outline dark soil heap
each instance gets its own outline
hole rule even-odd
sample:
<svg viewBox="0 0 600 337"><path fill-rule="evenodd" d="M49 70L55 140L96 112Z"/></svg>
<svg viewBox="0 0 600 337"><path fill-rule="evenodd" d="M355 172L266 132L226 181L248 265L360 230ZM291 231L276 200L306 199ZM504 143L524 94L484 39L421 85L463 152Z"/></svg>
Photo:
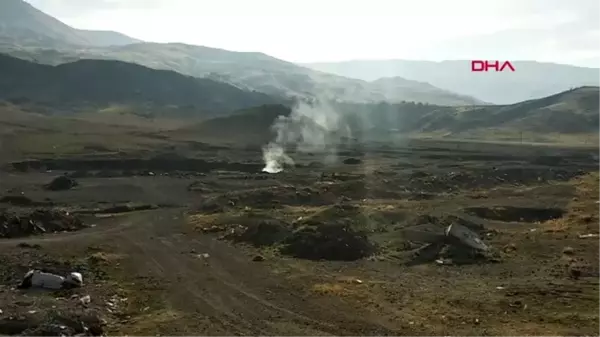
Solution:
<svg viewBox="0 0 600 337"><path fill-rule="evenodd" d="M68 190L78 185L77 181L67 176L61 176L56 178L44 187L48 190L57 191L64 190Z"/></svg>
<svg viewBox="0 0 600 337"><path fill-rule="evenodd" d="M66 231L74 231L85 227L84 223L78 218L64 211L56 210L36 210L31 213L23 215L11 213L0 213L0 238L6 238L21 237L46 233Z"/></svg>
<svg viewBox="0 0 600 337"><path fill-rule="evenodd" d="M331 225L309 226L302 227L295 231L286 241L286 245L281 249L282 253L294 256L294 257L315 260L323 259L328 260L350 261L357 260L375 253L375 246L369 240L366 233L353 230L350 226L341 224L333 224Z"/></svg>

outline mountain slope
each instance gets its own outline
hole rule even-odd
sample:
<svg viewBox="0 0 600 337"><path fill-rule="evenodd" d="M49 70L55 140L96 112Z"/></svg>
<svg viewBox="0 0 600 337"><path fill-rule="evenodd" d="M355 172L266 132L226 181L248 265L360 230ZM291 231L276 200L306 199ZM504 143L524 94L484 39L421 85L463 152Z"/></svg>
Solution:
<svg viewBox="0 0 600 337"><path fill-rule="evenodd" d="M213 114L282 101L261 93L245 91L227 84L207 79L202 79L186 76L170 71L152 69L138 65L118 61L86 60L54 66L42 65L0 54L0 99L63 110L68 108L73 111L124 104L157 109L166 113L170 108L192 115ZM152 110L139 109L149 114Z"/></svg>
<svg viewBox="0 0 600 337"><path fill-rule="evenodd" d="M389 140L399 136L414 135L436 135L441 137L486 139L491 138L510 140L524 139L557 142L556 136L564 135L576 137L580 135L598 135L600 87L582 87L551 96L510 105L459 107L426 105L413 103L391 104L362 104L340 103L331 105L339 118L341 124L349 127L354 138ZM198 137L218 138L217 130L228 130L228 133L246 141L265 142L274 138L271 126L279 115L288 116L291 110L283 106L269 106L268 108L259 107L199 123L181 130L182 133L192 134ZM303 126L296 124L295 129Z"/></svg>
<svg viewBox="0 0 600 337"><path fill-rule="evenodd" d="M17 48L10 46L0 46L0 50L14 56L38 62L54 65L79 59L109 59L135 63L157 69L166 69L197 77L205 77L228 83L244 89L260 91L269 94L278 96L312 98L317 97L321 99L355 102L372 102L387 101L391 102L410 101L418 101L433 104L458 105L480 104L482 102L471 97L460 95L428 85L403 79L396 79L402 86L373 83L329 74L298 66L292 63L280 60L261 53L235 52L219 49L175 43L166 44L152 43L140 43L128 45L105 48L92 48L84 50L54 50Z"/></svg>
<svg viewBox="0 0 600 337"><path fill-rule="evenodd" d="M13 44L23 46L34 46L52 48L71 46L102 46L119 45L138 42L140 41L116 32L103 32L80 30L75 29L44 13L22 0L2 0L0 3L0 44Z"/></svg>
<svg viewBox="0 0 600 337"><path fill-rule="evenodd" d="M303 65L313 69L343 76L370 81L385 77L400 76L411 80L427 82L437 87L475 97L485 101L500 104L509 104L525 100L543 97L576 87L590 85L595 86L600 85L600 69L594 68L586 68L566 65L528 61L519 61L511 62L515 68L516 72L471 72L470 61L446 61L440 62L397 60L360 61L354 61L327 63L312 63Z"/></svg>
<svg viewBox="0 0 600 337"><path fill-rule="evenodd" d="M244 53L204 47L179 44L137 43L139 41L115 32L106 32L77 30L38 10L22 0L1 0L0 5L0 52L36 62L54 65L70 62L81 59L109 59L135 63L157 69L173 70L183 74L198 77L206 77L231 84L240 88L259 91L272 95L329 99L358 102L399 101L418 101L435 104L462 105L482 103L474 98L456 94L430 86L423 90L422 84L404 80L401 88L395 84L389 87L364 81L337 76L312 70L259 53Z"/></svg>

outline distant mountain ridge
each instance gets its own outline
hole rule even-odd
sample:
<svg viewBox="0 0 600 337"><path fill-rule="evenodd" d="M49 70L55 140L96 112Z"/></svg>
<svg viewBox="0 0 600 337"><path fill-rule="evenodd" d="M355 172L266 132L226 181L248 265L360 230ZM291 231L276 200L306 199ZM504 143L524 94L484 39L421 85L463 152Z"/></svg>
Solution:
<svg viewBox="0 0 600 337"><path fill-rule="evenodd" d="M0 44L11 44L32 46L50 48L74 46L100 46L121 45L140 42L141 41L116 32L106 31L99 31L79 30L71 27L37 9L28 3L22 0L2 0L0 3Z"/></svg>
<svg viewBox="0 0 600 337"><path fill-rule="evenodd" d="M83 60L56 66L43 65L0 54L0 99L27 106L50 113L57 111L64 114L83 112L118 105L133 106L141 113L151 116L162 112L172 112L174 117L185 115L195 117L212 116L245 108L264 104L283 103L281 99L256 92L246 91L227 84L208 79L196 78L165 70L157 70L134 64L109 60Z"/></svg>
<svg viewBox="0 0 600 337"><path fill-rule="evenodd" d="M0 0L0 52L35 62L53 65L71 62L82 59L100 59L117 60L134 63L157 69L173 70L185 75L209 78L230 84L242 89L258 91L271 95L288 97L333 99L355 102L372 102L387 101L391 102L414 101L435 104L460 105L478 104L483 102L474 98L403 79L397 78L386 86L316 71L260 53L234 52L220 49L174 43L144 43L116 32L85 31L75 29L40 11L22 0Z"/></svg>
<svg viewBox="0 0 600 337"><path fill-rule="evenodd" d="M480 104L484 102L468 96L458 94L429 85L400 78L395 79L396 84L384 85L330 74L305 68L261 53L235 52L220 49L176 43L163 44L157 43L138 43L128 45L99 48L90 48L82 50L64 49L16 48L12 46L0 47L0 51L18 57L36 62L55 65L80 59L96 59L119 60L138 64L157 69L173 70L186 75L209 78L227 83L244 89L258 91L277 96L306 98L315 97L326 99L355 102L386 102L417 101L433 104L456 105Z"/></svg>
<svg viewBox="0 0 600 337"><path fill-rule="evenodd" d="M355 61L314 63L300 64L313 69L343 76L371 81L387 77L400 76L407 79L426 82L439 88L455 92L459 92L495 104L510 104L530 99L534 99L543 97L581 86L600 86L600 68L587 68L568 65L530 61L510 61L515 68L515 72L471 72L471 66L470 61L444 61L440 62L403 60L353 60Z"/></svg>

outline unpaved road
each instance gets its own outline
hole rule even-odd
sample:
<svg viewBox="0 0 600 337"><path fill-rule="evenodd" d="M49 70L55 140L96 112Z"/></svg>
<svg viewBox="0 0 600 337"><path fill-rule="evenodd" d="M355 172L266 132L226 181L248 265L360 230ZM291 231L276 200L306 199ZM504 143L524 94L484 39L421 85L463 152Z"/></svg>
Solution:
<svg viewBox="0 0 600 337"><path fill-rule="evenodd" d="M307 301L301 287L296 288L286 280L272 273L268 261L252 262L252 256L226 242L216 240L214 236L185 235L185 214L183 210L141 211L135 214L100 220L98 226L73 233L56 234L35 238L0 241L0 252L13 249L17 243L39 244L49 251L62 246L75 250L79 247L102 245L105 251L125 256L122 265L127 274L125 281L142 282L153 282L161 288L153 300L159 301L177 317L177 321L162 323L162 330L179 334L239 335L256 334L266 335L357 334L395 334L394 330L377 323L379 319L368 312L358 312L351 310L340 301L328 300L321 302ZM207 259L201 254L209 254Z"/></svg>

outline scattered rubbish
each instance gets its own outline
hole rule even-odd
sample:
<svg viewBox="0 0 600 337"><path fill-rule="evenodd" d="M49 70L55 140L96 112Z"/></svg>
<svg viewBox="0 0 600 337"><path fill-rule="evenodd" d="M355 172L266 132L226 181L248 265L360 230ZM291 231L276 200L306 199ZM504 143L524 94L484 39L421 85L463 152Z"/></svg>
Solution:
<svg viewBox="0 0 600 337"><path fill-rule="evenodd" d="M517 250L516 244L512 243L507 245L504 248L504 252L507 253L513 252Z"/></svg>
<svg viewBox="0 0 600 337"><path fill-rule="evenodd" d="M480 239L478 235L464 226L456 224L450 224L446 229L445 233L448 238L457 239L457 243L465 245L476 250L485 251L489 249L487 245Z"/></svg>
<svg viewBox="0 0 600 337"><path fill-rule="evenodd" d="M563 250L563 254L568 255L573 255L575 251L574 248L570 247L565 247Z"/></svg>
<svg viewBox="0 0 600 337"><path fill-rule="evenodd" d="M475 324L479 324L480 322L480 321L477 317L474 322Z"/></svg>
<svg viewBox="0 0 600 337"><path fill-rule="evenodd" d="M0 308L0 315L4 313L3 312Z"/></svg>
<svg viewBox="0 0 600 337"><path fill-rule="evenodd" d="M79 300L81 304L86 305L90 303L91 302L91 298L90 295L86 295L82 297Z"/></svg>
<svg viewBox="0 0 600 337"><path fill-rule="evenodd" d="M31 310L27 312L30 314L34 314L38 311L35 310Z"/></svg>
<svg viewBox="0 0 600 337"><path fill-rule="evenodd" d="M497 286L496 288L497 290L501 290L506 289L502 286Z"/></svg>
<svg viewBox="0 0 600 337"><path fill-rule="evenodd" d="M435 262L440 265L451 265L452 263L452 261L448 259L437 259Z"/></svg>
<svg viewBox="0 0 600 337"><path fill-rule="evenodd" d="M363 281L359 279L355 279L352 281L356 284L362 284L363 282Z"/></svg>
<svg viewBox="0 0 600 337"><path fill-rule="evenodd" d="M60 289L67 289L77 287L81 287L83 282L81 273L73 272L66 277L50 273L46 273L39 270L31 270L26 273L19 287L20 289L24 289L33 287L57 290Z"/></svg>
<svg viewBox="0 0 600 337"><path fill-rule="evenodd" d="M579 235L580 240L581 239L588 238L594 238L599 237L599 234L581 234L583 235Z"/></svg>
<svg viewBox="0 0 600 337"><path fill-rule="evenodd" d="M411 265L427 262L434 262L440 265L454 265L466 263L470 263L475 260L484 259L489 262L497 262L498 260L494 258L494 254L491 250L481 239L479 235L464 225L453 223L446 227L444 233L422 230L408 230L404 231L404 236L412 242L429 243L420 248L414 253L413 259L407 263ZM431 219L427 223L432 224Z"/></svg>
<svg viewBox="0 0 600 337"><path fill-rule="evenodd" d="M207 253L203 253L202 255L201 253L201 257L205 258L209 258L211 256Z"/></svg>
<svg viewBox="0 0 600 337"><path fill-rule="evenodd" d="M265 260L264 256L260 255L257 255L253 257L252 261L259 262L261 262Z"/></svg>

